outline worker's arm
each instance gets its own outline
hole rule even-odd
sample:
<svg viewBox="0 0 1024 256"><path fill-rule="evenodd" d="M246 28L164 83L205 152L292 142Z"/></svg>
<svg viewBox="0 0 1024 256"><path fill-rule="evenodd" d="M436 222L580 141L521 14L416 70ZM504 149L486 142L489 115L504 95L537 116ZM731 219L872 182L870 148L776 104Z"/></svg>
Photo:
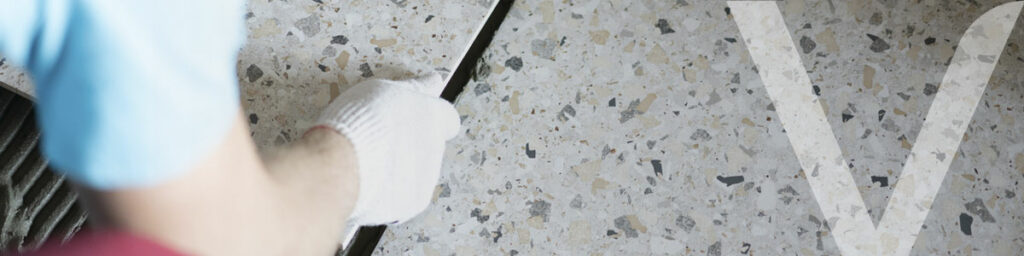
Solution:
<svg viewBox="0 0 1024 256"><path fill-rule="evenodd" d="M443 86L439 77L403 82L371 80L345 92L324 111L318 126L301 139L265 159L259 159L240 113L235 62L243 36L243 1L124 1L104 0L82 1L41 0L3 2L0 11L0 52L14 63L25 65L36 83L39 120L43 131L43 150L53 166L66 175L85 194L92 217L101 220L101 227L127 230L188 254L211 255L306 255L333 251L345 221L358 225L396 222L412 218L427 205L438 176L445 141L458 131L458 118L453 108L432 94Z"/></svg>
<svg viewBox="0 0 1024 256"><path fill-rule="evenodd" d="M88 190L90 197L110 225L139 233L187 252L208 255L326 255L336 249L346 220L355 226L397 223L413 218L429 204L439 176L446 141L456 135L459 129L459 119L455 110L449 103L437 97L443 87L440 76L436 74L413 80L403 81L370 80L356 85L335 99L322 113L318 123L299 140L271 154L261 164L241 115L237 116L227 137L195 166L180 176L151 187L113 190Z"/></svg>
<svg viewBox="0 0 1024 256"><path fill-rule="evenodd" d="M102 218L102 226L124 230L146 237L180 252L198 255L328 255L336 250L344 224L356 201L359 184L355 159L351 145L345 137L328 129L313 129L300 139L267 157L266 165L259 159L249 134L247 126L240 114L232 120L233 125L226 138L187 172L157 185L141 188L106 190L85 189L92 210Z"/></svg>

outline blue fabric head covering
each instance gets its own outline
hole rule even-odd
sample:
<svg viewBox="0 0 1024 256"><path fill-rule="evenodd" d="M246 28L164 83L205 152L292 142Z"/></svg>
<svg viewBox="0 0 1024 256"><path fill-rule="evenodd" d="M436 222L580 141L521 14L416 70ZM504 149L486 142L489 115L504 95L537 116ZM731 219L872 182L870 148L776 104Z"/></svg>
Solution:
<svg viewBox="0 0 1024 256"><path fill-rule="evenodd" d="M235 65L238 50L244 39L244 1L223 1L189 0L163 1L65 0L39 0L34 1L4 1L0 10L0 52L13 62L24 65L32 75L36 85L39 120L43 131L43 150L54 166L74 181L96 189L112 189L152 185L184 173L221 142L240 108Z"/></svg>

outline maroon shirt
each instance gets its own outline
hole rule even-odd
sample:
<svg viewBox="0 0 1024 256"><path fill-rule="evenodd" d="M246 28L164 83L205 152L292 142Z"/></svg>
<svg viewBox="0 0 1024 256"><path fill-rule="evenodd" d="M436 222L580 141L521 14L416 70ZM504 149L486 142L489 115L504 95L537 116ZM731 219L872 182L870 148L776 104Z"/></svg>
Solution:
<svg viewBox="0 0 1024 256"><path fill-rule="evenodd" d="M56 241L48 242L37 251L21 254L27 256L95 256L118 255L175 256L179 256L184 255L164 246L140 236L120 231L107 230L105 231L82 231L64 245Z"/></svg>

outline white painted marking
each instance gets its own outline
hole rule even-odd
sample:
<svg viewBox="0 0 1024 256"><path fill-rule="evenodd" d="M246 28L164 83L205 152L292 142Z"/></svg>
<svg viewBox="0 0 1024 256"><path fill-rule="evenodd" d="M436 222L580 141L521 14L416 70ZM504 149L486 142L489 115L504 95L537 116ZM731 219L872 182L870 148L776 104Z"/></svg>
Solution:
<svg viewBox="0 0 1024 256"><path fill-rule="evenodd" d="M909 254L976 108L1022 7L1022 2L1007 3L989 10L974 22L963 36L921 129L878 227L873 224L864 202L848 169L837 141L816 96L812 92L812 85L784 21L775 2L731 1L728 4L735 14L734 18L748 47L769 95L773 101L781 121L822 211L832 227L832 234L842 253L848 255L905 255Z"/></svg>

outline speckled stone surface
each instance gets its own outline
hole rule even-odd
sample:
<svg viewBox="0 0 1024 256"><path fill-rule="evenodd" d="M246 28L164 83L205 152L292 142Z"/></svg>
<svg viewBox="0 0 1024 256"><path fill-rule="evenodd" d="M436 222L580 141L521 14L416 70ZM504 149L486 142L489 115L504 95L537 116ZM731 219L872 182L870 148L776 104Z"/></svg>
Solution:
<svg viewBox="0 0 1024 256"><path fill-rule="evenodd" d="M247 42L240 52L237 66L243 106L257 144L263 149L288 142L299 137L325 105L339 93L358 82L371 78L402 79L433 71L444 73L454 70L495 5L495 0L424 1L391 0L387 1L274 1L253 0L248 3L245 20L248 30ZM0 82L28 96L34 95L34 87L24 71L0 60Z"/></svg>
<svg viewBox="0 0 1024 256"><path fill-rule="evenodd" d="M249 31L247 44L241 51L238 65L242 102L256 143L262 148L283 144L299 137L304 130L311 126L320 110L332 99L351 85L370 78L403 79L433 71L445 72L454 70L496 3L492 0L420 1L391 0L387 1L250 1L246 21Z"/></svg>
<svg viewBox="0 0 1024 256"><path fill-rule="evenodd" d="M31 81L31 79L22 68L12 65L4 58L0 55L0 87L11 90L29 98L33 98L35 94L35 89Z"/></svg>
<svg viewBox="0 0 1024 256"><path fill-rule="evenodd" d="M758 74L725 1L542 1L517 1L477 68L478 74L455 104L463 117L463 134L450 142L434 204L414 221L390 227L376 250L378 254L451 255L661 255L838 255L838 249ZM785 1L778 4L814 86L810 90L817 94L874 222L878 222L960 37L976 17L1005 1L924 1ZM1024 247L1024 162L1024 114L1024 59L1020 51L1024 30L1018 20L915 244L912 255L1017 255Z"/></svg>

